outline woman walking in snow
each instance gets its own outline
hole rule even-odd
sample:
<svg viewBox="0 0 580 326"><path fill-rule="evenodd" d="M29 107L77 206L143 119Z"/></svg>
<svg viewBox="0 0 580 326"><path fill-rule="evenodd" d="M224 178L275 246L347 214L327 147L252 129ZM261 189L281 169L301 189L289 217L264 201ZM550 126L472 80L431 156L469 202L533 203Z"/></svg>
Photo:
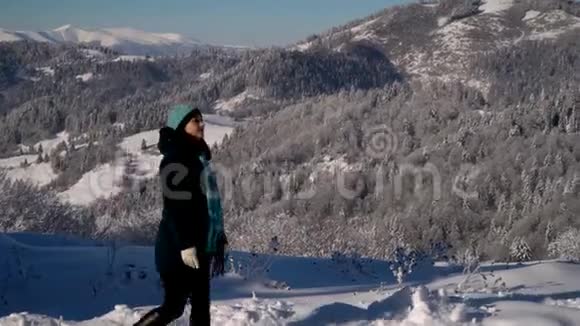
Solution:
<svg viewBox="0 0 580 326"><path fill-rule="evenodd" d="M225 250L227 243L223 225L221 204L215 175L210 166L211 152L204 138L204 122L200 111L184 105L179 105L172 108L169 113L166 126L161 128L158 147L163 156L160 166L160 173L163 195L163 211L155 246L155 261L165 293L163 304L148 313L134 325L139 326L166 325L182 315L188 298L191 304L190 325L210 325L210 276L224 274Z"/></svg>

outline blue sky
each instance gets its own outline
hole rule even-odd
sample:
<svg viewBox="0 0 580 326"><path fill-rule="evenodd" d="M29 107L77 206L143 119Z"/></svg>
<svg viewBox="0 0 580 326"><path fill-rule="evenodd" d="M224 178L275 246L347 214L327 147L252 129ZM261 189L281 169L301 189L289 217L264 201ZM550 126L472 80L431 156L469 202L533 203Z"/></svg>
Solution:
<svg viewBox="0 0 580 326"><path fill-rule="evenodd" d="M376 11L392 5L412 2L409 0L173 0L1 0L0 9L0 28L12 30L40 30L51 29L67 24L88 28L111 27L132 27L154 32L176 32L214 44L247 45L252 46L283 45L300 40L311 34L323 31L356 18L363 17Z"/></svg>

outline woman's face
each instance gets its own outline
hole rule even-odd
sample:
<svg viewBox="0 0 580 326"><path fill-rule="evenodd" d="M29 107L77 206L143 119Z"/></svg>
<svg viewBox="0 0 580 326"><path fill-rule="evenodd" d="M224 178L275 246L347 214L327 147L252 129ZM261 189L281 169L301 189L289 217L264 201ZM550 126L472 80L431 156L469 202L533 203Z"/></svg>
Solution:
<svg viewBox="0 0 580 326"><path fill-rule="evenodd" d="M186 124L185 128L185 132L190 135L196 138L204 138L204 125L203 118L200 116L195 116Z"/></svg>

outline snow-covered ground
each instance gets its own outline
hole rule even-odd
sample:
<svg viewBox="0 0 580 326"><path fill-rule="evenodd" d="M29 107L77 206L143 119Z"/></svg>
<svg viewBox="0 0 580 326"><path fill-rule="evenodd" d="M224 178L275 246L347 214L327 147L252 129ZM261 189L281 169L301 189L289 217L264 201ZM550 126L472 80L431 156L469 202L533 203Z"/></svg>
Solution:
<svg viewBox="0 0 580 326"><path fill-rule="evenodd" d="M580 325L580 265L552 261L528 263L524 265L488 264L481 268L481 274L474 274L468 279L458 268L442 264L415 271L401 287L395 283L387 263L380 261L358 261L258 255L253 256L243 252L232 252L232 266L243 266L248 269L233 268L227 275L212 282L212 324L217 325L445 325ZM121 246L115 247L89 241L64 237L28 234L0 234L0 256L4 260L0 275L0 326L39 325L131 325L149 309L160 303L163 294L153 263L153 251L151 247ZM175 325L187 325L187 312Z"/></svg>
<svg viewBox="0 0 580 326"><path fill-rule="evenodd" d="M49 183L57 177L49 163L35 163L39 155L22 155L3 159L0 159L0 169L5 171L7 177L13 180L26 180L41 186ZM24 162L29 163L25 166L21 166Z"/></svg>
<svg viewBox="0 0 580 326"><path fill-rule="evenodd" d="M92 170L84 174L77 183L65 191L58 194L61 199L75 205L86 205L91 203L98 198L108 198L117 194L121 191L121 182L124 172L124 161L120 160L115 162L103 164Z"/></svg>
<svg viewBox="0 0 580 326"><path fill-rule="evenodd" d="M36 69L41 72L46 76L54 77L55 72L54 68L50 67L41 67Z"/></svg>
<svg viewBox="0 0 580 326"><path fill-rule="evenodd" d="M2 159L0 159L0 168L13 168L20 167L21 164L25 162L31 163L35 161L37 157L37 155L20 155L18 156L10 157Z"/></svg>
<svg viewBox="0 0 580 326"><path fill-rule="evenodd" d="M200 80L205 80L211 77L214 74L211 72L206 72L199 75Z"/></svg>
<svg viewBox="0 0 580 326"><path fill-rule="evenodd" d="M3 159L0 159L0 169L5 170L7 177L8 177L14 180L24 180L29 181L40 186L46 185L55 179L57 175L53 170L49 162L36 163L39 154L27 154L25 155L20 155ZM43 140L29 146L26 146L20 143L19 148L25 152L27 152L31 149L36 150L42 148L43 156L53 151L60 142L68 142L69 136L67 132L60 132L54 138ZM29 164L25 166L20 165L25 162Z"/></svg>
<svg viewBox="0 0 580 326"><path fill-rule="evenodd" d="M41 163L36 163L33 161L29 161L31 164L25 167L18 167L6 170L7 177L13 180L25 180L37 185L42 186L48 184L52 181L57 178L57 175L52 168L50 163L45 162Z"/></svg>
<svg viewBox="0 0 580 326"><path fill-rule="evenodd" d="M530 11L527 11L523 19L521 20L526 21L535 18L541 14L541 12L533 10L528 10Z"/></svg>
<svg viewBox="0 0 580 326"><path fill-rule="evenodd" d="M508 9L514 5L514 0L484 0L482 5L481 5L479 9L484 13L489 14L496 14L504 11Z"/></svg>
<svg viewBox="0 0 580 326"><path fill-rule="evenodd" d="M20 40L20 38L16 35L15 35L11 32L0 28L0 41L3 42L11 42Z"/></svg>
<svg viewBox="0 0 580 326"><path fill-rule="evenodd" d="M75 76L75 78L80 80L84 82L87 82L93 78L94 76L92 72L89 72L87 73Z"/></svg>
<svg viewBox="0 0 580 326"><path fill-rule="evenodd" d="M298 44L291 48L294 50L302 52L309 50L312 47L313 43L314 42L304 42Z"/></svg>
<svg viewBox="0 0 580 326"><path fill-rule="evenodd" d="M532 32L528 37L529 39L536 40L555 39L564 33L576 29L576 30L580 29L580 18L567 13L561 10L553 10L543 13L526 15L527 19L525 21L527 25L531 28Z"/></svg>
<svg viewBox="0 0 580 326"><path fill-rule="evenodd" d="M215 102L215 107L214 105L215 110L220 111L231 111L241 106L245 102L249 100L256 100L261 98L257 95L251 91L247 90L229 99L225 100L221 99Z"/></svg>
<svg viewBox="0 0 580 326"><path fill-rule="evenodd" d="M113 60L113 62L127 61L131 62L148 60L149 61L154 61L154 58L150 57L149 58L145 56L135 55L122 55Z"/></svg>
<svg viewBox="0 0 580 326"><path fill-rule="evenodd" d="M377 19L373 19L369 21L367 21L363 23L351 28L350 31L353 33L358 33L367 29L373 25L378 19L377 17Z"/></svg>
<svg viewBox="0 0 580 326"><path fill-rule="evenodd" d="M62 142L69 143L69 139L70 135L66 131L62 131L53 138L40 141L30 146L27 146L20 143L19 148L26 152L32 147L34 150L38 150L41 146L43 153L50 153L56 146Z"/></svg>
<svg viewBox="0 0 580 326"><path fill-rule="evenodd" d="M141 152L141 145L144 140L147 147L157 144L159 139L159 132L158 128L153 130L146 131L139 133L135 134L125 138L123 140L119 145L120 148L129 153L137 153Z"/></svg>

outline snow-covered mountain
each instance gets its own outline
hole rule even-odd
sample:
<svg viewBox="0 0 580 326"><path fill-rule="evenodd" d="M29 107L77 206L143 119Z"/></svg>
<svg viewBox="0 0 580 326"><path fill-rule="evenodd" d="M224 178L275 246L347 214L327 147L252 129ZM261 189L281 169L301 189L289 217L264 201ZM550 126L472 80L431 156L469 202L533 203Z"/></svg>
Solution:
<svg viewBox="0 0 580 326"><path fill-rule="evenodd" d="M151 33L132 28L118 28L86 29L77 27L70 25L66 25L52 30L35 32L31 31L11 31L0 28L0 42L7 41L5 42L24 40L53 43L73 43L77 44L86 43L93 43L101 46L108 47L126 54L137 55L162 55L169 54L184 53L196 47L205 46L202 42L176 33Z"/></svg>
<svg viewBox="0 0 580 326"><path fill-rule="evenodd" d="M438 79L444 81L462 81L485 91L488 82L483 78L475 78L470 74L477 65L481 55L503 49L519 47L523 41L536 40L555 42L566 37L578 37L580 33L580 20L577 3L556 0L552 1L483 0L483 1L439 1L422 4L416 3L405 7L391 8L361 20L355 21L322 34L313 36L292 46L295 51L314 51L320 48L329 48L339 52L347 52L362 46L375 48L382 52L399 68L406 72L410 78L416 77L422 79Z"/></svg>

